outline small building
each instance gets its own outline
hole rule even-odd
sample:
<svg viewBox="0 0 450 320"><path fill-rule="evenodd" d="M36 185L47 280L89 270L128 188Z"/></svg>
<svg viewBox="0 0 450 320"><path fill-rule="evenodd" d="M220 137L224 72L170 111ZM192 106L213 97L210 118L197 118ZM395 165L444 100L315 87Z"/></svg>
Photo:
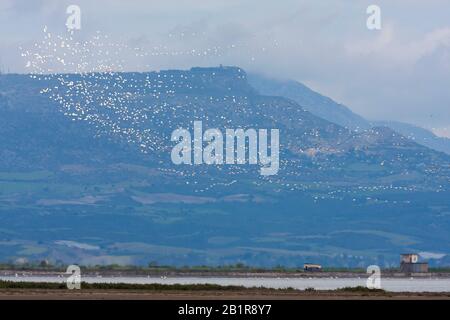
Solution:
<svg viewBox="0 0 450 320"><path fill-rule="evenodd" d="M419 262L419 255L414 253L409 253L407 254L401 254L400 265L400 272L405 273L428 273L428 263L426 262Z"/></svg>
<svg viewBox="0 0 450 320"><path fill-rule="evenodd" d="M322 271L322 266L318 264L306 263L305 263L303 267L304 271L307 272L318 272Z"/></svg>

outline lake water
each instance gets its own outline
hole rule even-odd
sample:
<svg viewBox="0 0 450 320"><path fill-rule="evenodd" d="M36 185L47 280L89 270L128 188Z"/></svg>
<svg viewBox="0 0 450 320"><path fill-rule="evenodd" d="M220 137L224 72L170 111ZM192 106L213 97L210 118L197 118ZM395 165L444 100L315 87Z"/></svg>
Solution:
<svg viewBox="0 0 450 320"><path fill-rule="evenodd" d="M366 278L299 278L237 277L145 277L105 277L85 276L81 280L90 283L114 283L147 284L153 283L164 284L216 284L225 286L232 285L250 287L283 288L291 287L297 289L303 290L307 288L314 288L318 290L331 290L346 287L366 286ZM381 278L381 285L382 289L394 292L450 292L450 278ZM22 276L0 276L0 280L40 282L65 282L65 277L49 276Z"/></svg>

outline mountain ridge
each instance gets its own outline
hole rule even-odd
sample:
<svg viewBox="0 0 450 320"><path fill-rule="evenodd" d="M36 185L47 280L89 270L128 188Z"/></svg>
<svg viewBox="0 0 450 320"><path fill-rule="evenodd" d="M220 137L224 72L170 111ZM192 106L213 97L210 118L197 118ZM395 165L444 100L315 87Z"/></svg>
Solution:
<svg viewBox="0 0 450 320"><path fill-rule="evenodd" d="M146 264L150 261L173 265L226 264L241 262L250 265L298 265L307 260L335 266L365 266L368 262L390 267L397 264L399 251L440 252L444 258L432 261L435 266L447 262L450 224L448 196L450 171L450 157L424 147L385 127L381 127L355 132L311 114L293 100L259 94L244 83L246 77L234 69L214 68L193 70L136 73L77 75L56 75L50 78L32 79L27 76L0 76L0 146L0 226L0 261L48 259L53 262L93 264ZM261 177L255 168L248 166L175 166L170 162L171 132L177 127L192 128L193 120L202 120L207 128L279 128L281 133L280 170L278 175L268 178ZM68 241L87 244L75 249L64 245ZM83 80L86 85L82 90L75 89ZM58 99L63 91L65 100Z"/></svg>
<svg viewBox="0 0 450 320"><path fill-rule="evenodd" d="M354 113L346 106L338 103L329 98L318 93L299 82L292 80L279 80L273 79L257 74L249 74L249 83L262 94L282 96L289 98L304 106L307 110L320 117L327 120L338 124L351 130L359 131L368 129L374 126L386 126L422 145L438 151L450 154L450 139L438 137L429 130L409 124L396 121L370 121Z"/></svg>

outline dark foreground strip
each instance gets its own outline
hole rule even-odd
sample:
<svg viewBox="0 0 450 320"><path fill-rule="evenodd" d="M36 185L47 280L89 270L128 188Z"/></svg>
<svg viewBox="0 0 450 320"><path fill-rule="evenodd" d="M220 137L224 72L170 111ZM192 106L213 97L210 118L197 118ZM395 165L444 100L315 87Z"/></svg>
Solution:
<svg viewBox="0 0 450 320"><path fill-rule="evenodd" d="M337 318L352 319L365 319L372 318L385 319L395 316L396 312L400 312L402 319L414 319L421 317L430 319L447 313L450 307L450 301L437 301L391 300L385 301L375 300L371 301L329 300L299 301L285 301L281 300L273 301L249 300L221 301L181 301L177 300L165 301L116 301L112 300L100 301L47 301L31 300L33 301L0 301L0 307L3 314L9 314L10 318L15 317L21 318L27 315L39 318L49 318L62 319L74 317L81 319L103 319L110 316L116 319L236 319L301 319L316 318L321 319L325 316L331 319Z"/></svg>

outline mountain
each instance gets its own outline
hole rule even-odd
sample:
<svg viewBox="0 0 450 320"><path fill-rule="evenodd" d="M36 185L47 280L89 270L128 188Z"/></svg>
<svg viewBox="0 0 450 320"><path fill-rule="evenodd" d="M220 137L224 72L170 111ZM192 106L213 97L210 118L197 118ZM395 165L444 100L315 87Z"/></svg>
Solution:
<svg viewBox="0 0 450 320"><path fill-rule="evenodd" d="M292 100L305 107L305 109L317 116L350 129L359 131L368 129L374 126L384 126L389 127L398 133L422 145L432 149L450 154L450 139L438 137L428 130L410 124L393 121L369 121L354 113L347 107L332 100L312 90L301 83L291 80L281 80L273 79L256 74L249 74L249 83L262 94L266 95L279 96L285 97Z"/></svg>
<svg viewBox="0 0 450 320"><path fill-rule="evenodd" d="M354 113L346 106L338 103L329 98L317 93L301 83L291 80L281 80L273 79L256 74L250 74L248 80L251 85L262 94L274 96L281 96L292 100L303 106L308 111L322 118L352 130L358 130L371 128L370 123L362 117Z"/></svg>
<svg viewBox="0 0 450 320"><path fill-rule="evenodd" d="M89 264L146 264L153 260L163 264L185 265L245 263L250 265L271 266L276 265L297 266L307 260L334 266L364 266L375 263L385 266L397 265L399 252L411 251L436 253L445 257L432 263L439 266L450 251L450 206L448 199L450 180L450 157L420 145L386 127L376 127L356 132L316 116L293 100L278 96L262 95L250 84L244 70L236 67L222 67L138 73L59 74L42 76L0 75L0 261L33 260L48 259L53 262ZM176 142L171 141L171 132L179 127L193 131L193 122L201 120L204 128L280 129L280 168L277 175L261 176L258 165L174 165L169 154Z"/></svg>
<svg viewBox="0 0 450 320"><path fill-rule="evenodd" d="M450 155L450 139L443 137L439 137L434 134L430 131L426 129L420 127L405 123L393 121L379 121L371 123L377 126L386 126L391 128L397 132L414 141L420 144L428 147L438 151L444 152Z"/></svg>

